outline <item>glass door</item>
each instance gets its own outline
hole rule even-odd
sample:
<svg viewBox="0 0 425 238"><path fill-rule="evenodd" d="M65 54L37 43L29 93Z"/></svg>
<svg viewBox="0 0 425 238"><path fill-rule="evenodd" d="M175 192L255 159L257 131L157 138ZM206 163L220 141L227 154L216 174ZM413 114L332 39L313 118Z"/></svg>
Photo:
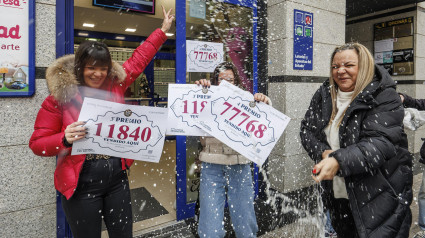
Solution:
<svg viewBox="0 0 425 238"><path fill-rule="evenodd" d="M242 86L248 91L254 93L258 91L257 84L257 15L256 0L224 0L220 1L212 0L190 0L185 1L176 1L176 83L191 83L202 78L210 79L212 72L186 72L186 40L192 40L206 42L222 43L225 54L223 61L228 61L233 62L237 69L242 81ZM199 150L199 141L197 137L176 136L177 150L177 179L176 177L177 187L176 197L177 219L179 220L195 216L195 206L198 193L199 183L199 179L195 169L195 163ZM256 194L258 191L258 169L254 169L254 177Z"/></svg>

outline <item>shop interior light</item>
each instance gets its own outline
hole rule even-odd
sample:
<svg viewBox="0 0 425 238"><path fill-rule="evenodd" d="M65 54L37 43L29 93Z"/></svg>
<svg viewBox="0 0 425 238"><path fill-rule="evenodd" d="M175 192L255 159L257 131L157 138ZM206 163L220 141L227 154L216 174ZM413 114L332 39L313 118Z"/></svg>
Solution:
<svg viewBox="0 0 425 238"><path fill-rule="evenodd" d="M136 29L132 28L126 28L125 31L128 32L136 32Z"/></svg>
<svg viewBox="0 0 425 238"><path fill-rule="evenodd" d="M80 32L79 31L78 36L81 36L85 37L89 36L89 34L85 32Z"/></svg>
<svg viewBox="0 0 425 238"><path fill-rule="evenodd" d="M92 28L96 25L95 24L87 23L83 23L83 27L88 27Z"/></svg>
<svg viewBox="0 0 425 238"><path fill-rule="evenodd" d="M174 36L174 34L172 33L166 33L166 36Z"/></svg>
<svg viewBox="0 0 425 238"><path fill-rule="evenodd" d="M125 37L123 36L116 36L115 39L118 40L125 40Z"/></svg>

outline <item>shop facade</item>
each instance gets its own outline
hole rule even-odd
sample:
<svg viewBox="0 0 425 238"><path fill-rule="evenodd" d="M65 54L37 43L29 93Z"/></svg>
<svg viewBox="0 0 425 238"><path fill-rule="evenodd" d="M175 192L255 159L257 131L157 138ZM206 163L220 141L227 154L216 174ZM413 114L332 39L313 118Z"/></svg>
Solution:
<svg viewBox="0 0 425 238"><path fill-rule="evenodd" d="M310 175L313 163L301 146L299 136L299 126L313 94L328 76L330 54L335 47L351 40L359 41L374 52L374 41L387 39L374 39L374 28L380 23L387 23L395 20L412 18L411 33L402 37L411 37L413 47L398 50L413 50L413 59L409 60L414 66L411 74L393 76L399 83L398 89L414 97L423 97L425 74L421 72L425 57L425 48L420 43L425 35L425 6L421 3L388 10L372 14L346 18L346 0L319 1L298 1L275 0L267 2L252 0L194 1L167 1L155 0L155 14L142 15L152 24L146 24L147 33L160 26L161 6L175 9L176 17L174 33L164 45L136 84L130 88L126 100L130 104L157 106L166 106L168 83L192 83L197 79L210 77L210 72L187 72L187 40L221 43L227 52L224 59L235 63L245 81L245 87L252 92L262 92L269 95L275 107L292 119L262 170L253 165L255 189L260 200L267 200L268 190L293 197L301 203L315 203L305 197L312 195L313 182ZM58 57L73 53L82 40L90 39L106 41L115 61L124 61L131 53L149 34L127 34L82 28L80 22L83 15L88 14L95 18L107 17L114 13L129 22L140 21L140 14L93 6L92 1L74 0L35 0L35 33L31 37L35 40L34 93L33 97L0 97L2 125L0 131L4 136L0 141L0 159L4 166L0 170L0 237L70 237L70 231L61 208L60 199L53 187L53 175L55 167L55 158L41 158L34 155L28 147L28 142L39 107L49 93L45 81L45 69ZM199 180L193 166L198 150L198 139L190 137L176 136L167 138L163 156L158 164L136 162L131 171L130 186L133 191L135 212L134 235L144 234L177 224L194 217ZM409 149L414 153L419 152L421 137L425 137L425 128L416 132L409 132ZM305 44L309 45L311 51L297 51ZM142 209L143 201L152 205ZM270 230L283 226L276 223ZM134 25L144 25L143 21Z"/></svg>

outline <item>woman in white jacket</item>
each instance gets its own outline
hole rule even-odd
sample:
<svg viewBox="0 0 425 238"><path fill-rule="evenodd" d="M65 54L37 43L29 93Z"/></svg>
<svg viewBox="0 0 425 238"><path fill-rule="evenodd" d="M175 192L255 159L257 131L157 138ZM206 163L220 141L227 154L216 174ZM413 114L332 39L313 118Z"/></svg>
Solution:
<svg viewBox="0 0 425 238"><path fill-rule="evenodd" d="M246 238L255 237L258 230L254 208L254 194L251 169L251 163L248 159L213 137L201 137L201 141L203 148L199 156L199 160L202 161L199 199L200 209L198 233L201 238L206 237L225 237L225 232L223 223L226 194L233 228L238 238ZM208 88L211 84L217 85L224 80L237 86L241 86L241 82L236 67L230 62L223 62L217 66L213 74L212 82L208 80L204 79L194 82ZM271 105L270 99L262 93L256 93L253 99Z"/></svg>

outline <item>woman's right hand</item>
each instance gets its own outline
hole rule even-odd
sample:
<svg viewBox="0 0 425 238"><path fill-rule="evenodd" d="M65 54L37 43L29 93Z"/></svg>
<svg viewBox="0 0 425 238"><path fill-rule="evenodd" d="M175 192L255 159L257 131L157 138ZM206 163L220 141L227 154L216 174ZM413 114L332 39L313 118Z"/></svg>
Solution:
<svg viewBox="0 0 425 238"><path fill-rule="evenodd" d="M168 12L167 13L165 9L162 5L162 9L164 17L161 29L164 33L166 33L170 30L172 23L174 19L174 15L170 14L172 10L172 8L168 10Z"/></svg>
<svg viewBox="0 0 425 238"><path fill-rule="evenodd" d="M83 121L77 121L67 126L64 132L66 141L70 144L73 144L73 142L81 139L84 138L87 132L86 131L87 128L83 126L86 123Z"/></svg>
<svg viewBox="0 0 425 238"><path fill-rule="evenodd" d="M322 154L322 159L323 159L327 158L330 153L335 152L332 150L325 150Z"/></svg>
<svg viewBox="0 0 425 238"><path fill-rule="evenodd" d="M399 95L401 99L401 100L403 104L405 99L404 96L401 94L399 94Z"/></svg>
<svg viewBox="0 0 425 238"><path fill-rule="evenodd" d="M200 79L199 81L195 81L195 84L200 85L204 87L210 87L211 85L211 81L206 79Z"/></svg>
<svg viewBox="0 0 425 238"><path fill-rule="evenodd" d="M340 168L338 161L333 157L327 157L322 160L317 164L313 167L313 174L312 176L314 180L318 183L323 180L333 180L333 179L337 173Z"/></svg>

